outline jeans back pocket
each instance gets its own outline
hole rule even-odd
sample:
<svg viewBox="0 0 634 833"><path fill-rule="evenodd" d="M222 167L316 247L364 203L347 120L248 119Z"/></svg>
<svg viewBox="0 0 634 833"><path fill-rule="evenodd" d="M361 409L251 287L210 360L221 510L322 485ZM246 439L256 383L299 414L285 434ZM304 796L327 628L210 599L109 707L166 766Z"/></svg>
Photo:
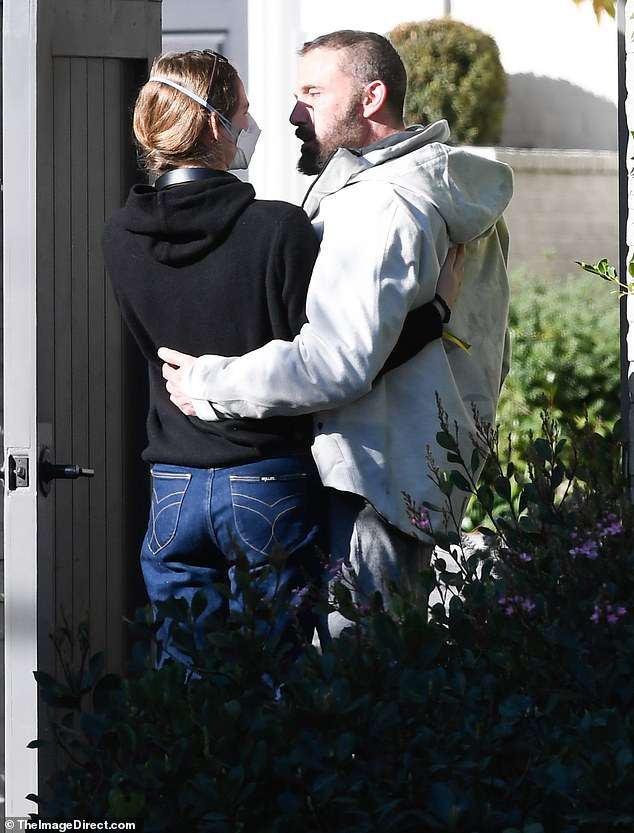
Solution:
<svg viewBox="0 0 634 833"><path fill-rule="evenodd" d="M152 470L152 496L147 536L148 548L152 554L156 555L173 540L176 533L181 512L182 505L192 474L185 472L181 473L157 471Z"/></svg>
<svg viewBox="0 0 634 833"><path fill-rule="evenodd" d="M251 476L229 475L235 527L239 539L251 549L264 556L269 556L277 545L289 554L310 541L317 534L319 522L314 499L315 479L305 472L288 474Z"/></svg>

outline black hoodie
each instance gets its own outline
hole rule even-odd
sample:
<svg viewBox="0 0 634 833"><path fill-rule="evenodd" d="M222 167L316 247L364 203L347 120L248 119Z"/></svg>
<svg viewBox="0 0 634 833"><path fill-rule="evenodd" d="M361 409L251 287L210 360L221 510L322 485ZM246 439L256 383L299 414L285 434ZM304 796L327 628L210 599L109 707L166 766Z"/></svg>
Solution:
<svg viewBox="0 0 634 833"><path fill-rule="evenodd" d="M312 440L312 422L309 416L255 420L242 419L207 422L184 416L169 400L156 351L162 345L196 356L205 354L240 356L275 339L292 340L305 321L305 298L319 243L303 210L286 203L256 200L253 188L226 172L215 172L211 178L158 191L151 186L134 185L125 206L111 217L104 230L103 247L107 269L125 320L148 362L150 399L147 423L148 444L142 456L146 461L207 468L234 465L264 458L308 451Z"/></svg>

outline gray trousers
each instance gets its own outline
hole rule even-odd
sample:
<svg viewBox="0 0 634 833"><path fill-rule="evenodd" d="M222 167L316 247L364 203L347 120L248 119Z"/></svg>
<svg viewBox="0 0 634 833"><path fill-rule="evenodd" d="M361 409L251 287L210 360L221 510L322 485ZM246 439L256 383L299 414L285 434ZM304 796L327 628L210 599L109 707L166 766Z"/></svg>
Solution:
<svg viewBox="0 0 634 833"><path fill-rule="evenodd" d="M376 590L380 591L386 606L389 600L387 582L392 581L405 590L415 591L419 584L417 576L430 563L433 547L403 532L389 523L363 498L355 494L328 489L327 503L329 520L330 558L331 565L341 564L342 578L355 586L353 597L358 604L365 605ZM353 624L336 611L328 616L327 630L325 620L317 627L321 644L329 638L336 638L344 628Z"/></svg>

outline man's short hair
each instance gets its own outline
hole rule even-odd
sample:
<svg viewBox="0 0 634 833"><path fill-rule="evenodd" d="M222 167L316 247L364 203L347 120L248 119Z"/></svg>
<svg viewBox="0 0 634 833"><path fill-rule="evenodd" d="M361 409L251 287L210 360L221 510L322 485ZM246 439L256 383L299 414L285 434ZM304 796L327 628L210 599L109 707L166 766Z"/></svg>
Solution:
<svg viewBox="0 0 634 833"><path fill-rule="evenodd" d="M393 115L402 120L405 95L407 86L407 74L402 60L394 47L387 38L373 32L349 30L340 30L319 37L304 44L298 53L303 56L316 49L346 50L345 71L364 85L377 80L384 82L387 89L386 106Z"/></svg>

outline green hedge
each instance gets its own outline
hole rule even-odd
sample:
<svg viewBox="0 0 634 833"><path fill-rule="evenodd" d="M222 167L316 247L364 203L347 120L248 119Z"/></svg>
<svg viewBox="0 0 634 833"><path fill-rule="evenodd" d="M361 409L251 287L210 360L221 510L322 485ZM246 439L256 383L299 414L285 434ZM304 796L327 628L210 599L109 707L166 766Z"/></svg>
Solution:
<svg viewBox="0 0 634 833"><path fill-rule="evenodd" d="M497 416L500 434L505 440L511 434L516 448L523 456L529 444L531 432L537 436L541 428L541 412L547 411L563 425L575 445L587 431L587 425L598 431L611 430L620 417L619 308L617 299L601 281L581 272L562 278L544 278L519 270L511 275L511 296L509 320L512 337L512 357L511 370L502 390ZM483 521L484 513L475 501L470 502L463 525L465 531L471 531Z"/></svg>
<svg viewBox="0 0 634 833"><path fill-rule="evenodd" d="M138 830L203 833L432 833L615 833L634 829L634 574L632 509L622 498L617 437L586 435L578 466L569 462L566 443L550 420L544 422L542 435L528 446L523 464L499 460L495 431L479 426L473 465L486 450L493 455L492 475L476 488L447 418L437 437L455 471L441 477L442 491L474 491L484 510L492 507L495 492L505 503L488 521L495 534L489 550L475 555L453 547L458 569L452 573L442 552L420 578L421 602L393 591L390 611L385 611L378 596L357 609L345 584L336 585L337 606L357 623L321 654L309 645L293 664L267 627L275 617L239 560L237 578L246 600L244 611L214 623L202 650L180 629L181 648L190 654L200 678L187 680L183 668L173 663L153 671L146 646L156 627L143 612L132 626L140 639L136 670L127 678L104 674L100 656L87 661L88 645L83 634L76 669L59 682L38 673L43 698L53 710L55 739L69 755L39 805L41 818L142 819ZM191 611L180 601L159 611L190 627L201 607L195 598ZM60 652L71 648L68 631L56 641ZM445 547L458 540L455 533L437 537ZM416 523L425 515L424 507L410 507ZM520 492L510 499L513 482Z"/></svg>
<svg viewBox="0 0 634 833"><path fill-rule="evenodd" d="M443 19L400 24L387 35L401 56L408 72L409 82L405 105L406 123L429 123L443 118L448 120L452 133L451 140L453 144L498 145L501 136L507 86L506 75L500 61L498 48L492 37L466 24L451 20Z"/></svg>
<svg viewBox="0 0 634 833"><path fill-rule="evenodd" d="M591 424L598 430L611 427L620 416L619 313L618 300L601 281L582 272L565 278L542 278L519 271L511 276L510 324L512 335L512 367L503 389L497 418L503 435L511 431L517 436L540 431L540 412L546 409L574 435L587 414Z"/></svg>

